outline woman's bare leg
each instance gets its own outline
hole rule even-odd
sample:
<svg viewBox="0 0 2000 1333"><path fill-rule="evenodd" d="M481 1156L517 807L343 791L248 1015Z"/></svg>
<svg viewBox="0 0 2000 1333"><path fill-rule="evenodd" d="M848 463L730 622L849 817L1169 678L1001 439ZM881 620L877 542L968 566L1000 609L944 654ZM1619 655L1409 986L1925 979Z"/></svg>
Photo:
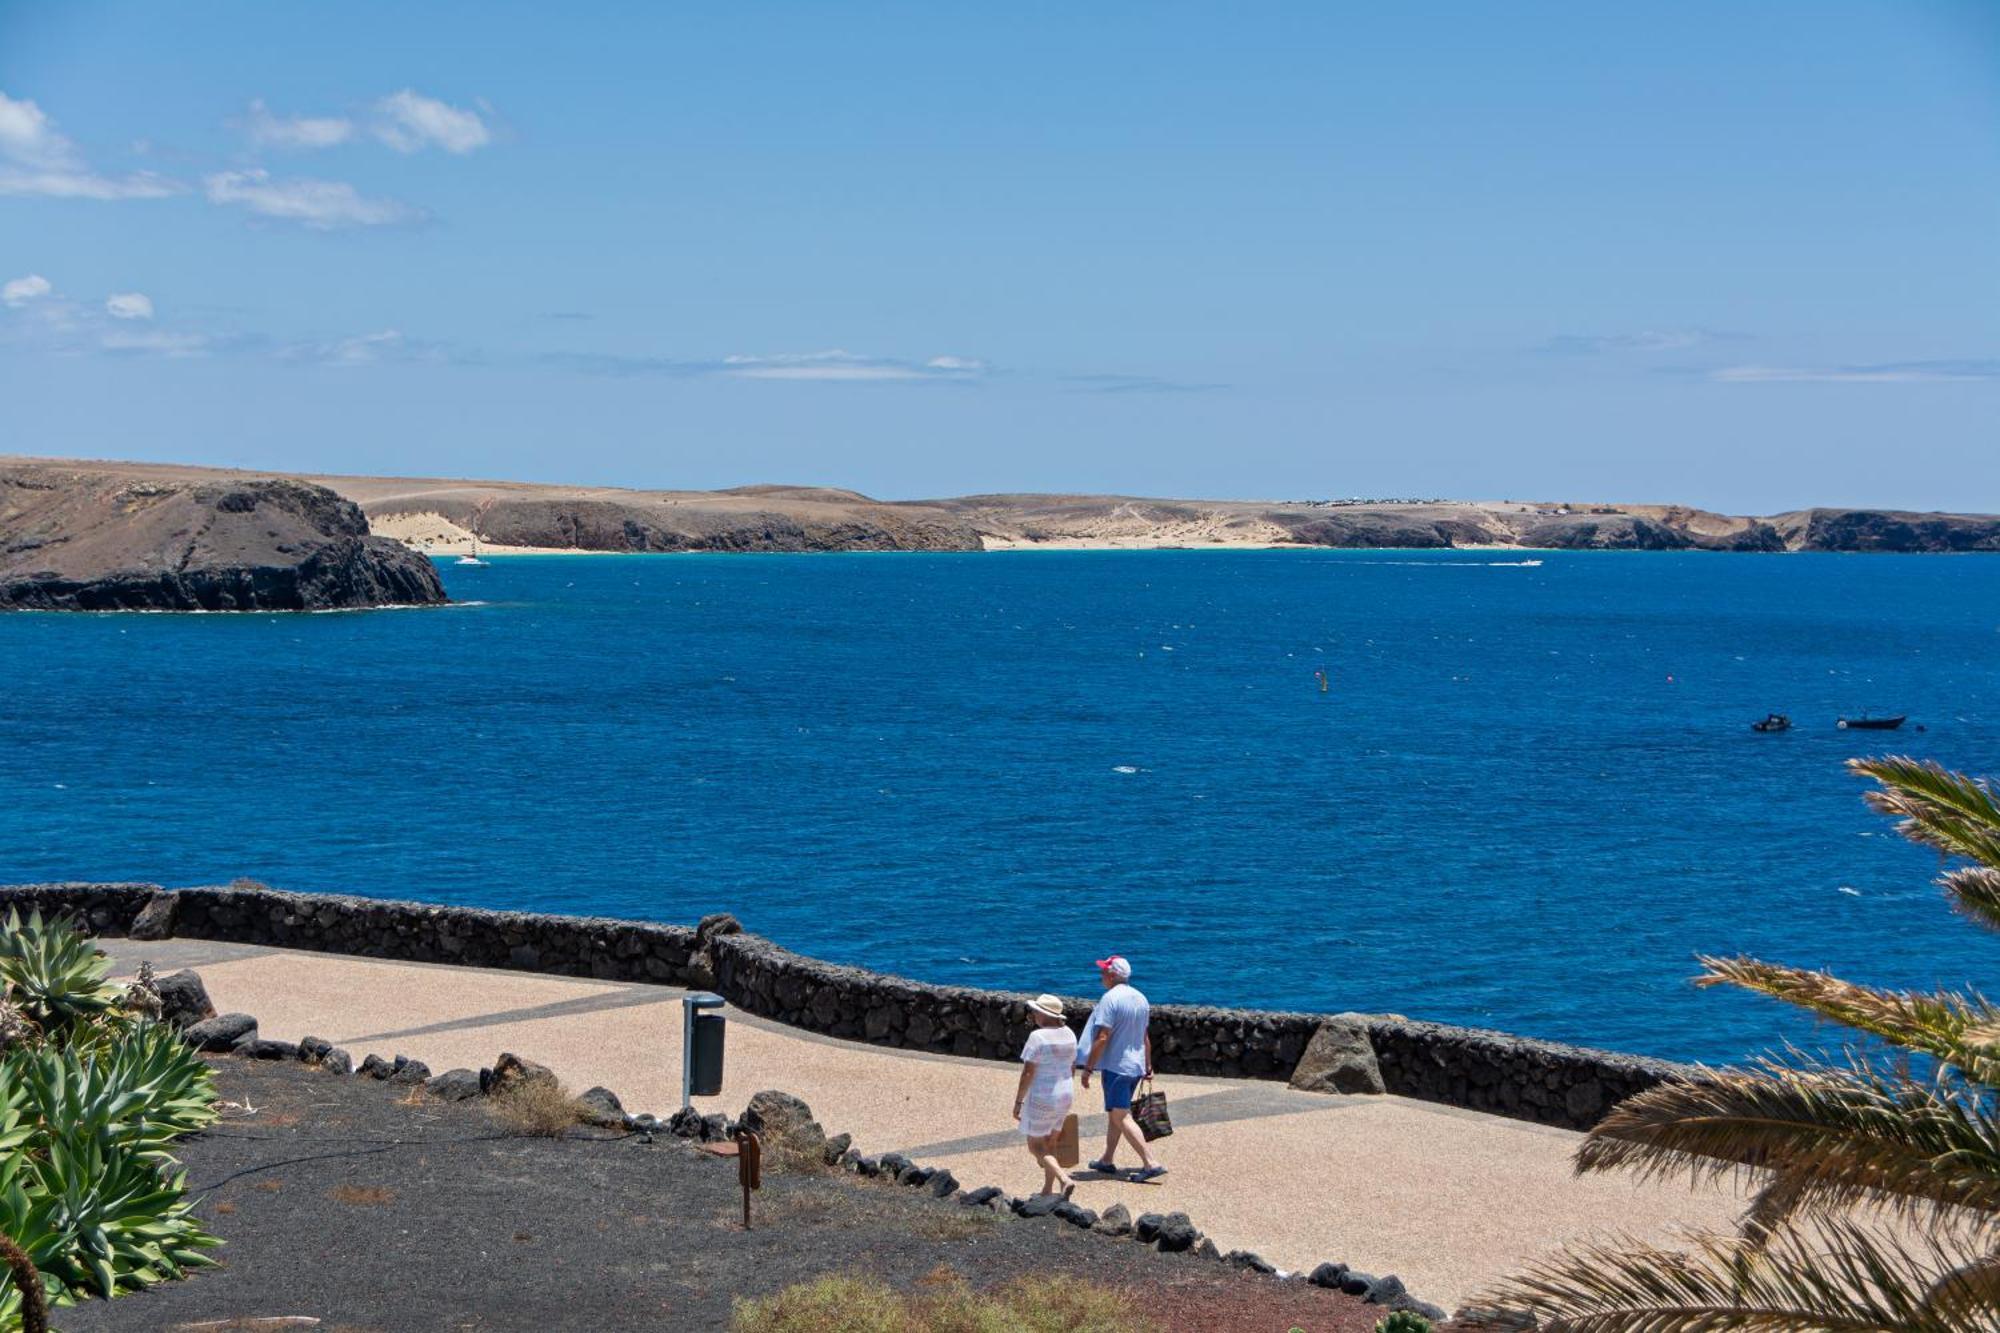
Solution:
<svg viewBox="0 0 2000 1333"><path fill-rule="evenodd" d="M1074 1185L1054 1157L1056 1135L1050 1134L1030 1141L1031 1149L1044 1172L1043 1194L1055 1193Z"/></svg>

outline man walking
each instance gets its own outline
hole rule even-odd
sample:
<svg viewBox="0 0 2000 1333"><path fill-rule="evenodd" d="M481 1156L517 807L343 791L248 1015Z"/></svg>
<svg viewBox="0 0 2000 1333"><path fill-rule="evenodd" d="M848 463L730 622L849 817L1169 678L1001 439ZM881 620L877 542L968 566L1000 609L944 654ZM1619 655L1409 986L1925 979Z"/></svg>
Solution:
<svg viewBox="0 0 2000 1333"><path fill-rule="evenodd" d="M1154 1161L1145 1138L1130 1120L1130 1109L1138 1083L1153 1074L1149 1029L1150 1007L1146 997L1128 983L1133 971L1128 960L1116 955L1096 962L1104 992L1085 1025L1080 1064L1082 1086L1088 1090L1094 1072L1103 1076L1103 1100L1109 1123L1104 1157L1088 1164L1091 1170L1113 1175L1120 1174L1114 1160L1122 1139L1136 1148L1142 1166L1129 1178L1141 1182L1164 1175L1167 1169Z"/></svg>

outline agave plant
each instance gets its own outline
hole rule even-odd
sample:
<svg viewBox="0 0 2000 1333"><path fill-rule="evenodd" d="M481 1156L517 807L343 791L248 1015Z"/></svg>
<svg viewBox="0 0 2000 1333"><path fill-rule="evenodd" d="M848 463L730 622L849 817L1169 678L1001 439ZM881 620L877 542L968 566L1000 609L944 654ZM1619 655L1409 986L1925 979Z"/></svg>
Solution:
<svg viewBox="0 0 2000 1333"><path fill-rule="evenodd" d="M1574 1247L1499 1286L1476 1303L1483 1310L1530 1312L1551 1333L1872 1333L1959 1333L2000 1329L2000 1010L1976 993L1918 993L1866 987L1825 974L1743 958L1702 958L1701 985L1733 985L1784 1000L1904 1053L1892 1063L1871 1051L1851 1047L1842 1066L1794 1052L1744 1068L1706 1071L1700 1079L1666 1082L1619 1105L1583 1142L1575 1159L1579 1173L1619 1170L1699 1182L1739 1177L1756 1190L1738 1235L1696 1237L1691 1249L1671 1250L1629 1241ZM2000 929L2000 805L1988 783L1907 757L1850 761L1850 769L1878 784L1865 798L1871 807L1898 820L1899 832L1955 861L1938 880L1955 908L1978 923Z"/></svg>
<svg viewBox="0 0 2000 1333"><path fill-rule="evenodd" d="M210 1124L216 1118L213 1073L174 1031L122 1003L120 990L106 980L110 964L69 924L9 914L0 937L0 1028L14 1018L19 1035L0 1044L0 1235L11 1237L28 1269L11 1262L16 1282L0 1286L0 1333L21 1327L38 1306L23 1300L23 1272L40 1270L34 1281L45 1304L64 1305L90 1293L106 1297L177 1276L208 1260L204 1251L218 1243L190 1214L184 1179L167 1151L172 1139Z"/></svg>
<svg viewBox="0 0 2000 1333"><path fill-rule="evenodd" d="M46 1126L59 1127L65 1137L131 1148L142 1156L163 1161L170 1140L212 1124L216 1116L213 1072L174 1032L158 1023L143 1023L116 1030L116 1037L87 1046L23 1052L0 1061L0 1078L24 1100L31 1114Z"/></svg>
<svg viewBox="0 0 2000 1333"><path fill-rule="evenodd" d="M91 938L62 921L44 923L38 910L24 920L11 908L0 936L0 982L11 995L12 1002L43 1031L60 1032L113 1011L121 994L107 979L112 964L96 950Z"/></svg>

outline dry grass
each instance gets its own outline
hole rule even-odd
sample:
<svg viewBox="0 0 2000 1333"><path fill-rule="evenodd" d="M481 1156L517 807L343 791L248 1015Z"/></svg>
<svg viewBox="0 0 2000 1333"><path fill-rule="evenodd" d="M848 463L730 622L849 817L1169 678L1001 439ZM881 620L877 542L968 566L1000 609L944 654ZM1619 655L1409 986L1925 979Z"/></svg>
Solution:
<svg viewBox="0 0 2000 1333"><path fill-rule="evenodd" d="M547 1079L536 1079L517 1084L486 1099L486 1108L509 1132L524 1136L559 1138L583 1121L585 1109L560 1083Z"/></svg>
<svg viewBox="0 0 2000 1333"><path fill-rule="evenodd" d="M1003 1224L1001 1218L986 1208L955 1207L949 1210L925 1209L923 1215L909 1220L908 1227L910 1234L921 1239L942 1242L968 1241L990 1233Z"/></svg>
<svg viewBox="0 0 2000 1333"><path fill-rule="evenodd" d="M942 1266L918 1282L919 1291L904 1296L876 1279L830 1274L759 1300L737 1300L732 1314L731 1333L1150 1333L1156 1326L1135 1310L1126 1292L1070 1277L1022 1278L990 1292L976 1292L956 1272Z"/></svg>
<svg viewBox="0 0 2000 1333"><path fill-rule="evenodd" d="M333 1201L352 1206L385 1206L393 1202L396 1196L392 1190L380 1187L341 1185L335 1187L328 1192Z"/></svg>
<svg viewBox="0 0 2000 1333"><path fill-rule="evenodd" d="M804 1143L796 1134L774 1133L759 1138L763 1145L763 1170L768 1173L796 1176L823 1177L836 1174L837 1168L826 1163L823 1144Z"/></svg>

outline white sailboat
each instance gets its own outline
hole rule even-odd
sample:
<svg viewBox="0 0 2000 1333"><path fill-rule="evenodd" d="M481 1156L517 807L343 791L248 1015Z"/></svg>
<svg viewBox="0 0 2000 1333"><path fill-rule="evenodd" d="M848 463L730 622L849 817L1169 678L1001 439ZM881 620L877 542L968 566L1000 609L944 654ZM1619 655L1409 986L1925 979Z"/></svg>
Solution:
<svg viewBox="0 0 2000 1333"><path fill-rule="evenodd" d="M463 555L454 563L458 566L484 566L488 563L480 558L478 543L476 537L472 539L472 549L470 553Z"/></svg>

